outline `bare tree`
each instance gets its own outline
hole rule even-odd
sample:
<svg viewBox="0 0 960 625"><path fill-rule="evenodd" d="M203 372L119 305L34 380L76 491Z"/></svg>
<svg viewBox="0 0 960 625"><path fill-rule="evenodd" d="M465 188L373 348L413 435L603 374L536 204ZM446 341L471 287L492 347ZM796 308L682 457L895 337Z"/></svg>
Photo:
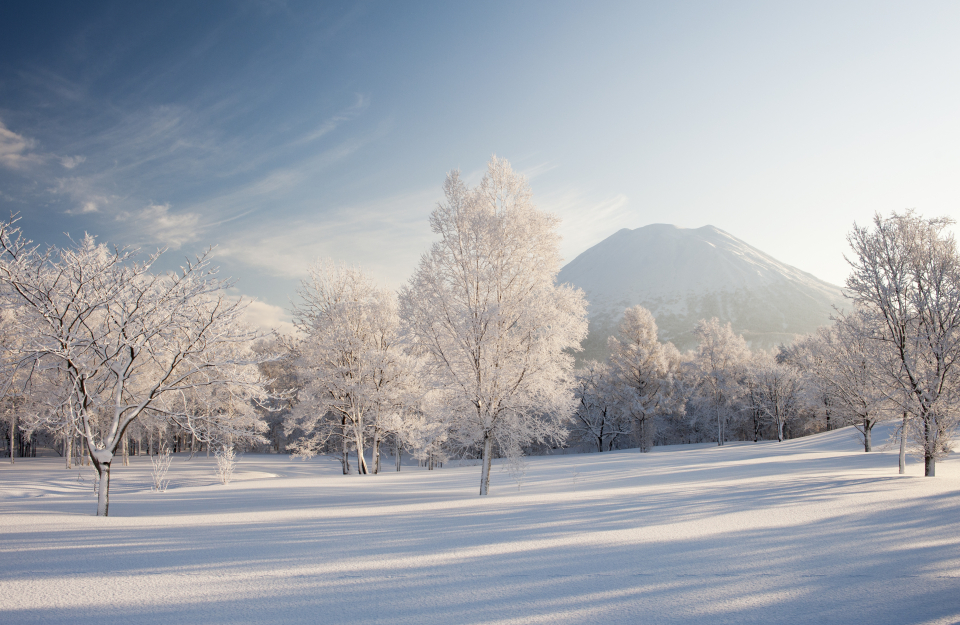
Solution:
<svg viewBox="0 0 960 625"><path fill-rule="evenodd" d="M598 453L604 451L605 446L609 451L619 438L630 433L630 422L622 415L612 381L609 365L593 360L587 360L575 373L575 385L574 393L578 403L570 426L571 434L575 438L596 445Z"/></svg>
<svg viewBox="0 0 960 625"><path fill-rule="evenodd" d="M429 359L427 366L450 411L458 417L451 435L467 448L478 445L483 456L480 495L487 495L495 443L501 454L519 462L524 444L560 439L575 404L569 381L574 359L565 350L578 349L587 332L583 292L555 282L560 268L558 218L534 207L526 180L513 172L508 162L493 157L478 188L469 189L455 172L448 175L444 186L445 200L431 213L431 227L440 238L422 258L414 276L401 292L401 315L412 344Z"/></svg>
<svg viewBox="0 0 960 625"><path fill-rule="evenodd" d="M925 219L909 210L903 214L893 213L887 218L875 214L872 228L856 226L847 237L854 256L848 260L853 270L846 283L848 292L864 313L875 317L876 322L864 326L863 332L868 340L877 342L895 355L887 364L885 373L905 411L915 415L918 430L916 438L923 450L926 476L935 476L935 461L949 453L949 441L957 426L960 383L957 364L960 357L960 261L953 236L944 230L953 221L946 218Z"/></svg>
<svg viewBox="0 0 960 625"><path fill-rule="evenodd" d="M60 411L83 439L100 479L97 515L108 516L110 468L127 428L143 413L166 417L175 415L170 397L197 387L230 383L253 396L261 391L261 383L255 364L240 348L257 336L239 321L246 303L227 299L206 254L184 265L178 273L155 274L150 271L160 252L139 263L134 251L99 246L90 235L71 247L41 250L23 237L14 222L0 223L0 281L9 288L22 310L31 317L32 333L24 339L21 363L35 363L39 369L56 369L66 378L67 393L61 403Z"/></svg>

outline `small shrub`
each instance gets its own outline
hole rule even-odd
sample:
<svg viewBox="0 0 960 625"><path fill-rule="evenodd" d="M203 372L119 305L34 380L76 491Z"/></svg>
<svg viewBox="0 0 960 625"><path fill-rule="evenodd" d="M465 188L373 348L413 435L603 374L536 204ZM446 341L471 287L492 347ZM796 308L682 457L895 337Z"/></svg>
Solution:
<svg viewBox="0 0 960 625"><path fill-rule="evenodd" d="M169 484L169 480L165 477L172 461L172 457L169 450L165 445L161 445L160 454L151 458L152 466L153 487L152 490L156 492L165 492Z"/></svg>
<svg viewBox="0 0 960 625"><path fill-rule="evenodd" d="M236 465L236 453L231 445L224 445L216 451L217 469L217 476L222 485L226 485L231 481L233 472Z"/></svg>

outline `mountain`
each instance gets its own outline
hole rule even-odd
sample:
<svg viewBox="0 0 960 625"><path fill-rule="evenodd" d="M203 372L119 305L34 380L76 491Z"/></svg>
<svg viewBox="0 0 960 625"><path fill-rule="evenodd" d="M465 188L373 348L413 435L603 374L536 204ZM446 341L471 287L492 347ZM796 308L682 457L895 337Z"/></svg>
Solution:
<svg viewBox="0 0 960 625"><path fill-rule="evenodd" d="M682 351L696 347L693 329L699 320L715 316L743 335L752 347L768 349L827 324L834 307L848 306L840 288L783 263L713 226L689 229L666 224L654 224L636 229L622 229L579 255L561 270L558 282L571 284L584 290L589 304L590 333L578 358L603 358L607 356L606 338L615 333L625 308L640 304L652 311L657 321L661 340L672 342Z"/></svg>

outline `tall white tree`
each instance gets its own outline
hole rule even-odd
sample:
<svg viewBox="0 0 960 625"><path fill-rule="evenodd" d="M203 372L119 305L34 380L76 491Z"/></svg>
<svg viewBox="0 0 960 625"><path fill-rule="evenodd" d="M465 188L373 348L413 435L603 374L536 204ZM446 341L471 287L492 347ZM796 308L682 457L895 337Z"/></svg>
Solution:
<svg viewBox="0 0 960 625"><path fill-rule="evenodd" d="M560 267L558 218L534 207L528 183L504 160L493 157L478 188L468 189L456 171L448 175L444 186L445 200L431 213L430 226L440 238L422 258L412 279L401 291L400 304L406 331L418 350L429 359L428 367L449 408L457 417L451 435L466 447L479 446L482 456L481 495L488 494L491 462L496 448L508 458L520 459L523 444L560 438L575 406L570 380L574 360L567 350L577 350L587 331L583 292L555 282Z"/></svg>
<svg viewBox="0 0 960 625"><path fill-rule="evenodd" d="M300 362L307 380L301 402L288 421L289 430L299 429L303 434L292 448L299 454L307 457L324 448L332 438L338 440L344 472L349 470L348 452L351 447L356 450L359 474L379 472L380 446L386 434L396 428L397 414L405 400L404 394L415 369L399 342L396 297L387 290L379 287L359 269L328 261L319 261L311 270L298 293L301 301L294 309L296 325L305 337L299 346ZM373 468L369 467L364 456L367 440L372 445Z"/></svg>
<svg viewBox="0 0 960 625"><path fill-rule="evenodd" d="M640 305L627 309L619 326L618 335L609 337L610 365L621 411L629 416L637 427L641 450L645 452L651 450L654 430L654 416L677 411L683 404L677 400L675 376L680 366L681 356L672 343L659 343L656 322L650 311Z"/></svg>
<svg viewBox="0 0 960 625"><path fill-rule="evenodd" d="M693 362L698 382L697 396L700 403L716 421L718 445L722 446L725 442L727 421L736 401L745 389L743 382L750 353L743 337L734 333L729 323L722 325L717 318L700 321L693 332L699 341Z"/></svg>
<svg viewBox="0 0 960 625"><path fill-rule="evenodd" d="M170 396L198 387L232 383L253 398L263 389L255 364L238 348L256 337L256 333L245 328L240 318L246 304L226 298L206 255L182 267L179 273L152 274L152 266L160 252L139 263L134 252L107 248L88 236L72 247L41 249L23 237L14 222L0 223L0 280L11 292L32 329L21 347L22 361L57 370L66 380L67 391L59 409L84 441L100 479L97 515L108 516L110 468L127 428L142 414L170 416Z"/></svg>
<svg viewBox="0 0 960 625"><path fill-rule="evenodd" d="M872 227L855 226L848 238L854 256L848 260L853 271L847 281L847 291L864 313L875 316L877 322L864 325L866 339L879 343L895 355L888 363L886 375L900 400L902 409L915 415L917 440L923 450L926 476L935 476L935 461L950 452L950 440L957 427L960 414L960 260L953 236L945 230L953 221L946 218L926 219L910 211L884 217L875 214Z"/></svg>

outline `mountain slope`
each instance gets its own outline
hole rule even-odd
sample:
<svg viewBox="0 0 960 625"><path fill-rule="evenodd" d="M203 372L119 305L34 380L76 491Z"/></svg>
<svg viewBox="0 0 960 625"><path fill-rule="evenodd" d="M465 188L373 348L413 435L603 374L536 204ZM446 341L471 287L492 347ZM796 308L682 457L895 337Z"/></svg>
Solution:
<svg viewBox="0 0 960 625"><path fill-rule="evenodd" d="M654 224L633 230L622 229L581 254L562 269L558 280L584 289L589 303L590 333L580 358L601 358L606 356L606 337L613 334L625 308L638 304L645 306L655 315L662 340L672 341L681 350L694 348L696 344L692 331L698 320L716 316L742 334L754 348L771 348L828 323L834 307L846 306L840 288L783 263L712 225L690 230L666 224Z"/></svg>

